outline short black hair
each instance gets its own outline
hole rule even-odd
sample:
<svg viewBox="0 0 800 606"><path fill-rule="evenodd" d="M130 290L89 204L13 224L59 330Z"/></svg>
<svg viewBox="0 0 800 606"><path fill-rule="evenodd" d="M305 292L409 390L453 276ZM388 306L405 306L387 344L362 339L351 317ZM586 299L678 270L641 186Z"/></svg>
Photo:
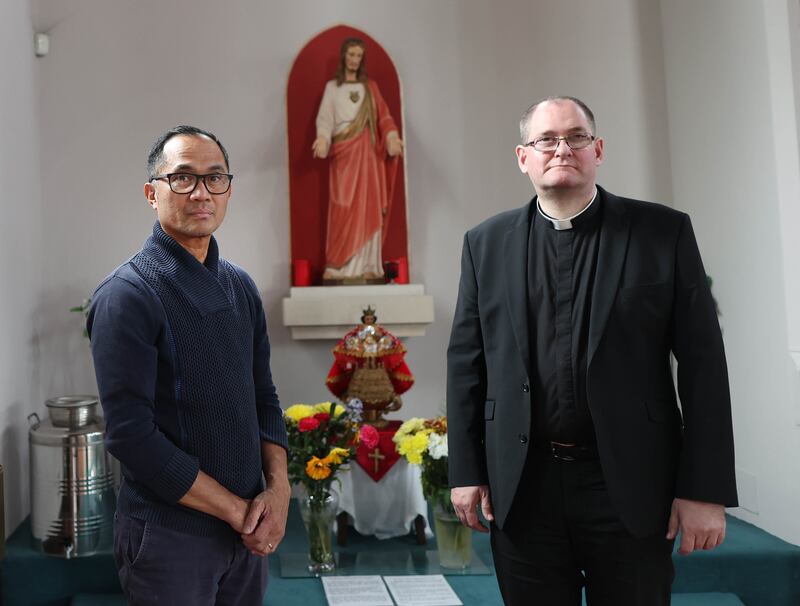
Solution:
<svg viewBox="0 0 800 606"><path fill-rule="evenodd" d="M575 97L558 95L559 96L550 96L540 100L531 105L522 115L519 126L521 144L524 145L527 143L529 121L538 106L546 102L573 102L583 112L586 118L589 123L592 135L596 135L596 124L594 115L588 105L581 100Z"/></svg>
<svg viewBox="0 0 800 606"><path fill-rule="evenodd" d="M163 150L167 142L172 138L179 135L194 136L204 136L214 141L219 147L223 155L227 171L230 170L229 158L228 153L221 141L212 133L200 128L188 125L179 125L172 128L160 135L152 145L149 152L147 162L147 169L149 180L158 176L156 172L164 160L163 155Z"/></svg>

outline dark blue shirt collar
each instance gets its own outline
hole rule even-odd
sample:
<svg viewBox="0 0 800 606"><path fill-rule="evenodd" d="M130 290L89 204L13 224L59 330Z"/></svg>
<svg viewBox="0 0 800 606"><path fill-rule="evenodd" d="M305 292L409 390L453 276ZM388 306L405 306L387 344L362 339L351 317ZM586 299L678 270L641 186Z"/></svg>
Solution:
<svg viewBox="0 0 800 606"><path fill-rule="evenodd" d="M194 256L164 231L157 220L154 225L152 235L146 242L142 251L156 261L165 277L180 288L199 312L203 315L230 308L231 302L218 279L220 262L218 246L215 237L211 236L207 255L204 263L200 263Z"/></svg>

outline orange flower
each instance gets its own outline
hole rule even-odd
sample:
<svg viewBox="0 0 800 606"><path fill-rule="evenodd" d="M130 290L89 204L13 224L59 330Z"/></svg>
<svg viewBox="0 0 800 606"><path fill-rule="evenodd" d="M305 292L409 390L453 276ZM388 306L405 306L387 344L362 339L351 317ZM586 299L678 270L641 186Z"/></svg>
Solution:
<svg viewBox="0 0 800 606"><path fill-rule="evenodd" d="M313 456L308 462L306 466L306 474L314 480L323 480L329 477L331 473L331 470L327 461L319 459L317 456Z"/></svg>
<svg viewBox="0 0 800 606"><path fill-rule="evenodd" d="M434 432L442 435L447 433L447 418L443 416L432 419L429 419L424 422L425 427L433 429Z"/></svg>

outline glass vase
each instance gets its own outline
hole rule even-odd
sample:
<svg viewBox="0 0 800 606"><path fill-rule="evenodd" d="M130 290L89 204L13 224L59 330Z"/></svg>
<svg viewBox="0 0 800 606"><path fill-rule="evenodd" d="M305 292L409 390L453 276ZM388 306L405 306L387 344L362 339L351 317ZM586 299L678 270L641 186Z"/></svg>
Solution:
<svg viewBox="0 0 800 606"><path fill-rule="evenodd" d="M434 520L434 528L438 549L439 562L442 567L456 569L464 569L470 565L472 552L472 530L461 523L451 506L447 507L437 504L433 506Z"/></svg>
<svg viewBox="0 0 800 606"><path fill-rule="evenodd" d="M309 545L309 571L315 574L334 571L335 565L333 547L333 527L338 509L338 498L336 494L326 492L319 495L310 494L299 499L300 512L308 535Z"/></svg>

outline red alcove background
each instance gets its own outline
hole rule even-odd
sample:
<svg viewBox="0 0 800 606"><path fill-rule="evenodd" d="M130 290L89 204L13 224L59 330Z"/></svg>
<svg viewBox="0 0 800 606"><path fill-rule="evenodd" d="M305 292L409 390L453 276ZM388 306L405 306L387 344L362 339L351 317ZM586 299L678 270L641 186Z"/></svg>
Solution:
<svg viewBox="0 0 800 606"><path fill-rule="evenodd" d="M310 262L312 283L319 285L324 268L328 197L328 180L329 160L314 159L310 150L316 135L316 117L326 82L334 77L343 40L348 37L359 37L366 42L366 68L368 77L377 83L403 138L404 134L400 84L394 64L384 49L365 32L346 25L338 25L322 32L309 41L297 55L290 71L287 86L287 127L289 166L289 183L292 261L306 259ZM408 256L408 244L405 185L405 156L399 164L387 235L382 251L384 261Z"/></svg>

